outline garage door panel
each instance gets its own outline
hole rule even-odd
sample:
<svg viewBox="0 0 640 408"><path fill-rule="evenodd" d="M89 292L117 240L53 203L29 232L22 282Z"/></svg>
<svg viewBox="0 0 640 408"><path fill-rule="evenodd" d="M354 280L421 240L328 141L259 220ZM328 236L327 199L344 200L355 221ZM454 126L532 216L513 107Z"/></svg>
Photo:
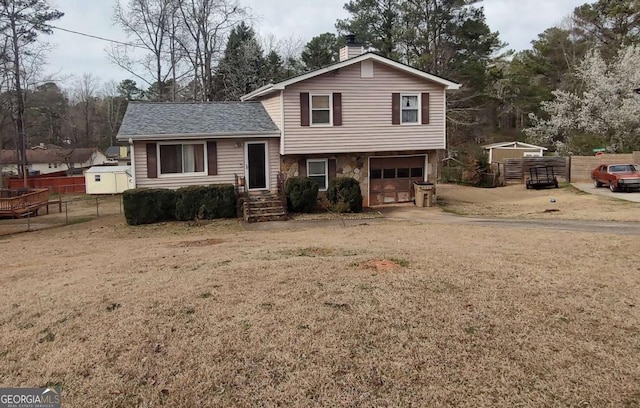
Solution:
<svg viewBox="0 0 640 408"><path fill-rule="evenodd" d="M370 203L373 205L412 201L414 197L413 184L414 181L423 181L425 156L413 156L407 157L372 158L370 165Z"/></svg>

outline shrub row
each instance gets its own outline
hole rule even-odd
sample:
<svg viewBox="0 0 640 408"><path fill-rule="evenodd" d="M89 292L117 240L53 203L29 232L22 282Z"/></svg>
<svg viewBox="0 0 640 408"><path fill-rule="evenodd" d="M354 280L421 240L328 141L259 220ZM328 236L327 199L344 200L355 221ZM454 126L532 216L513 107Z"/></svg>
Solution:
<svg viewBox="0 0 640 408"><path fill-rule="evenodd" d="M327 190L326 195L329 205L329 210L339 212L361 212L363 205L363 198L361 192L359 181L349 177L341 177L330 180ZM305 177L293 177L288 179L285 185L285 194L289 211L296 212L311 212L317 204L318 192L318 186L316 182L309 178Z"/></svg>
<svg viewBox="0 0 640 408"><path fill-rule="evenodd" d="M140 188L124 191L123 198L125 217L129 225L136 225L175 220L187 221L197 218L204 219L231 218L235 216L236 206L235 188L231 185L212 185L210 186L203 186L185 187L177 190Z"/></svg>

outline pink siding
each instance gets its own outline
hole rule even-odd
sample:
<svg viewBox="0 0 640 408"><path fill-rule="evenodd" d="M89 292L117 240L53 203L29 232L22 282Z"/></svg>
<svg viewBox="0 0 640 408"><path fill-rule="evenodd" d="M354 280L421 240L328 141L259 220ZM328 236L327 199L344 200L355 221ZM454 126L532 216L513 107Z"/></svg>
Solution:
<svg viewBox="0 0 640 408"><path fill-rule="evenodd" d="M442 86L399 71L374 61L374 78L361 78L361 64L354 64L343 69L292 85L286 89L284 95L285 111L284 154L340 153L355 152L370 152L445 149L445 90ZM327 127L300 127L300 92L323 93L342 92L342 106L343 126ZM392 93L406 93L430 93L430 125L392 125Z"/></svg>
<svg viewBox="0 0 640 408"><path fill-rule="evenodd" d="M277 91L272 94L266 97L261 99L261 103L275 124L280 128L281 126L281 113L282 109L281 100L281 96L280 91Z"/></svg>
<svg viewBox="0 0 640 408"><path fill-rule="evenodd" d="M236 140L228 139L219 139L217 142L218 176L161 176L151 179L147 177L147 169L146 150L144 142L135 142L134 148L136 187L176 188L193 185L226 184L235 184L235 175L244 176L245 168L244 146L236 147ZM279 138L268 138L268 142L270 177L270 187L273 191L277 186L277 175L280 171Z"/></svg>

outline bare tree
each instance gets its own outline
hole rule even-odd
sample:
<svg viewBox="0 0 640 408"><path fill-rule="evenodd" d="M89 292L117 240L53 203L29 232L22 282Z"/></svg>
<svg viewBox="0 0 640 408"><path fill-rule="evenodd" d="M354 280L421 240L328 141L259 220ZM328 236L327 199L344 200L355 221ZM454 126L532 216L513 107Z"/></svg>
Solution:
<svg viewBox="0 0 640 408"><path fill-rule="evenodd" d="M95 117L95 112L97 93L99 83L97 78L91 74L85 72L78 80L73 91L73 100L78 108L81 118L83 129L83 141L78 140L78 134L75 135L76 139L74 141L76 145L83 144L90 145L94 138L93 125Z"/></svg>
<svg viewBox="0 0 640 408"><path fill-rule="evenodd" d="M23 90L23 58L32 44L36 42L39 34L48 34L52 32L48 22L61 18L63 13L50 7L46 0L0 0L0 31L7 41L9 48L8 54L11 58L11 67L10 71L16 99L15 124L18 143L20 162L20 171L24 177L26 186L27 169L26 156L26 143L24 123L25 104Z"/></svg>
<svg viewBox="0 0 640 408"><path fill-rule="evenodd" d="M175 100L176 93L175 89L177 81L184 73L178 73L181 56L178 52L177 39L177 32L179 28L178 11L176 0L132 0L125 6L118 0L115 7L114 22L122 27L132 42L132 46L114 44L107 52L109 59L117 65L146 83L153 88L153 100ZM140 58L131 57L133 49L143 49L148 52ZM172 91L168 90L167 83L168 79L172 79Z"/></svg>
<svg viewBox="0 0 640 408"><path fill-rule="evenodd" d="M180 45L193 69L193 79L192 83L193 99L205 101L214 100L215 86L214 82L215 76L214 70L223 53L225 40L232 28L247 17L247 10L241 7L237 0L176 0L182 17L182 25L185 35L179 38Z"/></svg>
<svg viewBox="0 0 640 408"><path fill-rule="evenodd" d="M115 145L115 137L117 134L123 118L128 102L119 92L118 85L115 81L111 81L105 84L101 93L102 99L102 113L109 131L109 140L111 145Z"/></svg>

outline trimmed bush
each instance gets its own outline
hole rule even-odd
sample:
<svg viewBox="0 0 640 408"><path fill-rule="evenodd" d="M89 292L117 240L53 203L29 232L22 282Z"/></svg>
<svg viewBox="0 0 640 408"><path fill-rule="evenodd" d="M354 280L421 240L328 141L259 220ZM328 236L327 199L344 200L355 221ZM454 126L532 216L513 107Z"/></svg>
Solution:
<svg viewBox="0 0 640 408"><path fill-rule="evenodd" d="M128 224L133 225L148 224L158 222L173 220L175 219L175 208L177 195L175 191L166 189L151 189L139 188L125 191L123 194L123 202L125 217Z"/></svg>
<svg viewBox="0 0 640 408"><path fill-rule="evenodd" d="M330 209L339 212L361 212L363 207L363 197L361 191L359 182L351 177L341 177L330 180L327 191L327 198L330 204Z"/></svg>
<svg viewBox="0 0 640 408"><path fill-rule="evenodd" d="M287 179L284 190L287 201L288 210L292 212L311 212L317 204L318 192L318 186L316 182L309 178L305 177L294 177Z"/></svg>
<svg viewBox="0 0 640 408"><path fill-rule="evenodd" d="M194 186L181 188L177 190L177 196L175 208L175 215L177 219L183 221L194 220L196 217L202 219L235 218L236 212L236 197L234 185L211 185L209 186Z"/></svg>

